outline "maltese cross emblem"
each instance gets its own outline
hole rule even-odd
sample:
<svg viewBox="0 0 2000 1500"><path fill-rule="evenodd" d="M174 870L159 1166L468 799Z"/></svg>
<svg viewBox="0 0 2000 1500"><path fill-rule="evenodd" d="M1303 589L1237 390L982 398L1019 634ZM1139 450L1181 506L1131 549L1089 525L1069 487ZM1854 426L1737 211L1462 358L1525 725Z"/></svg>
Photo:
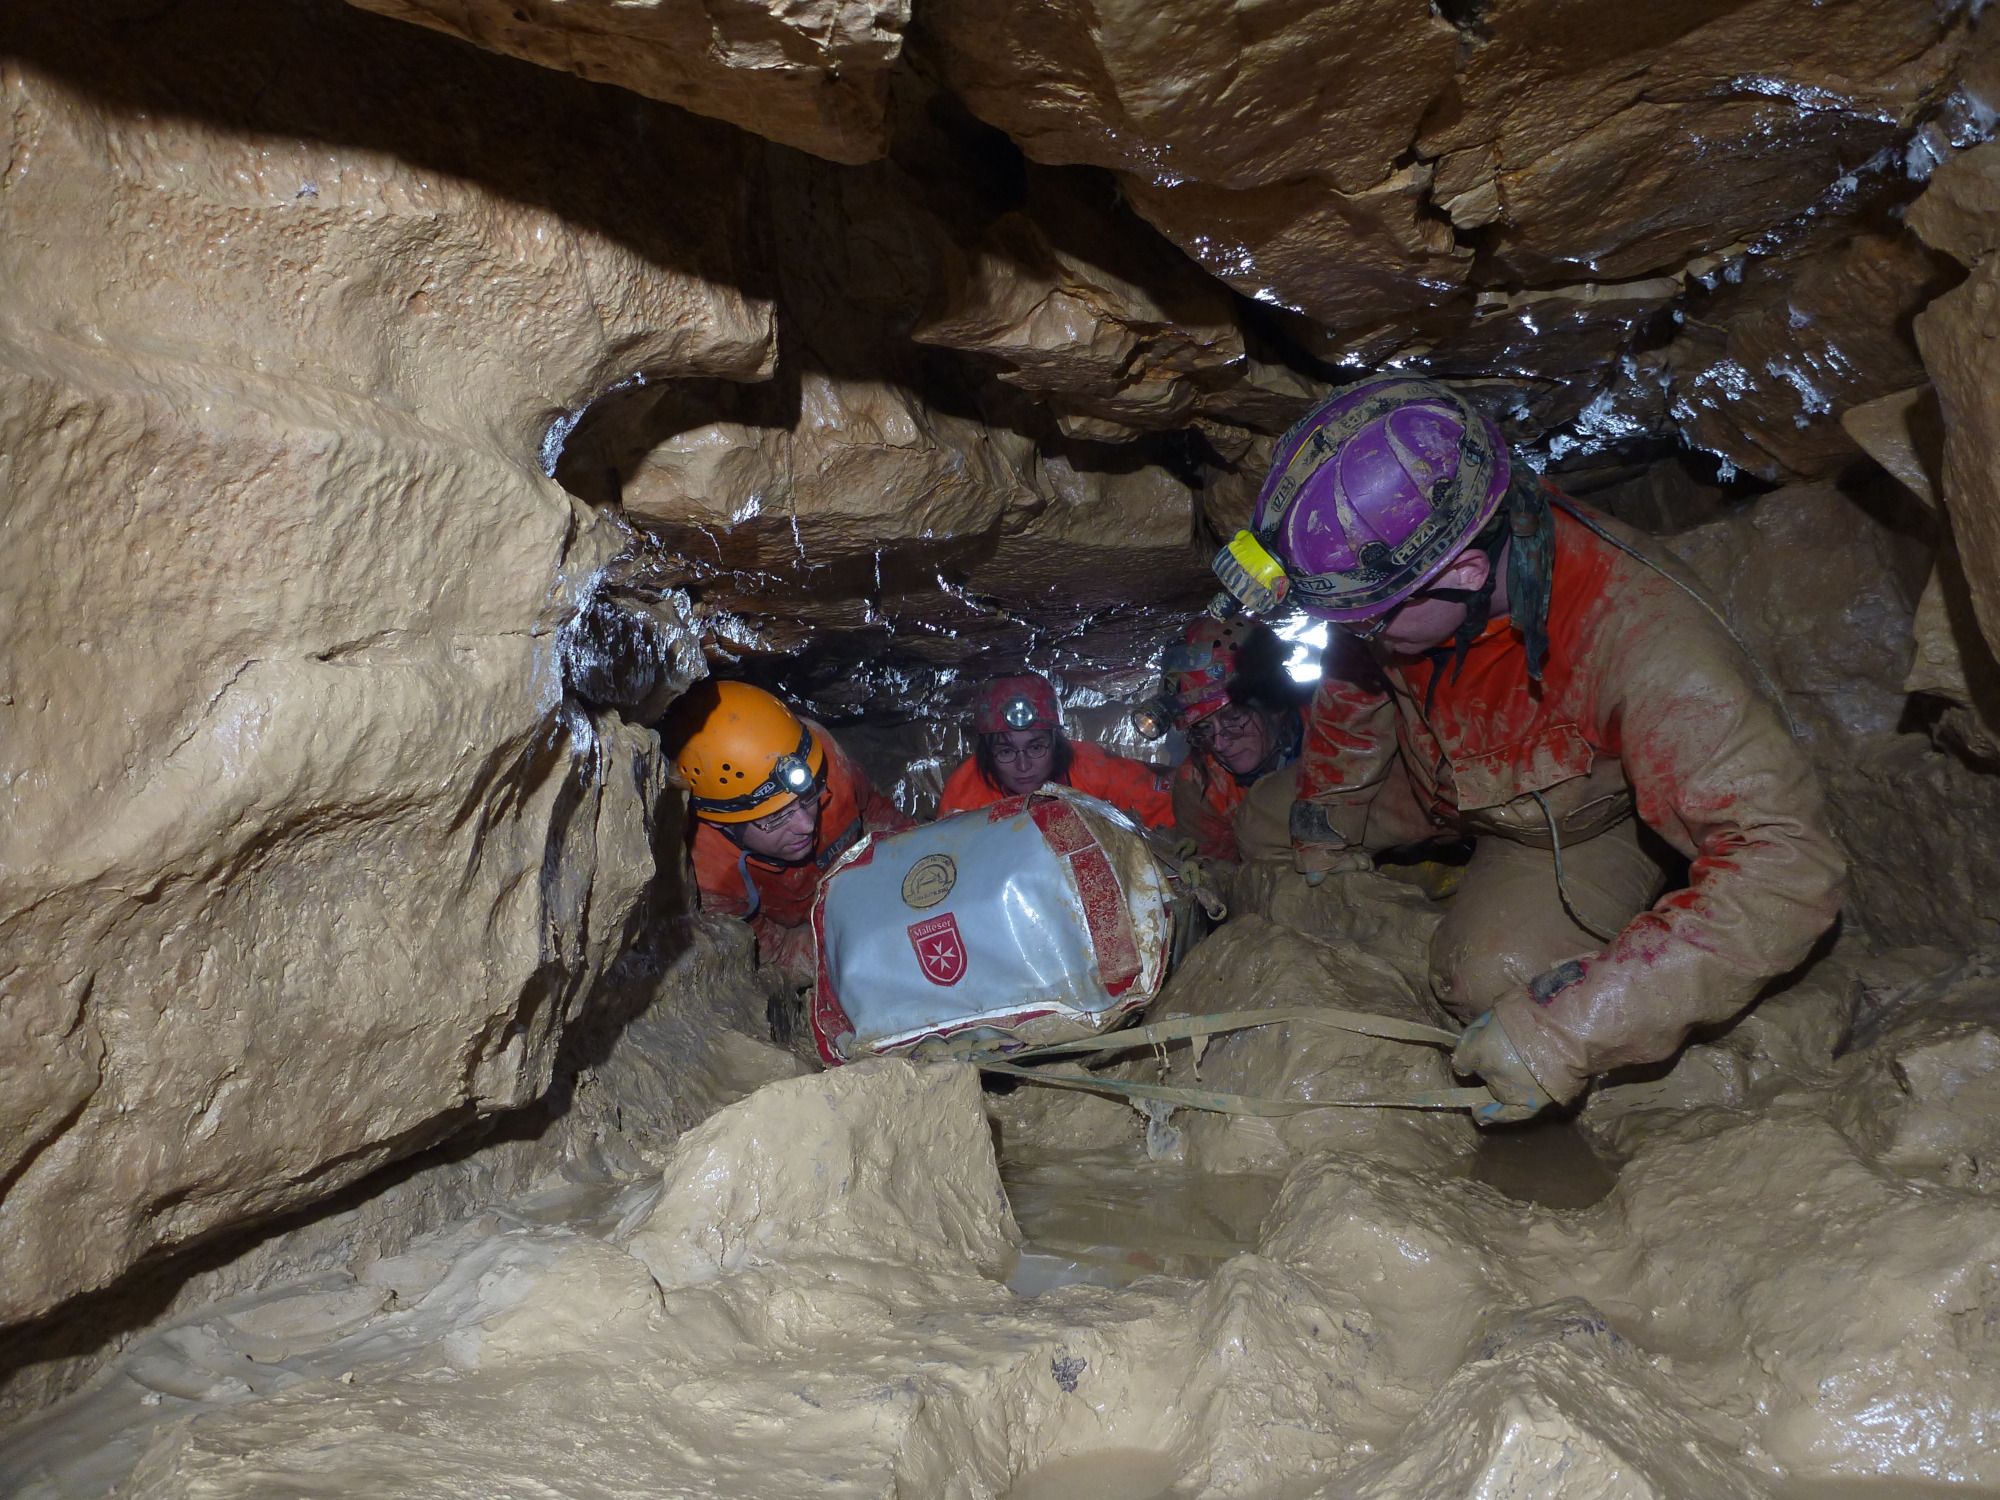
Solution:
<svg viewBox="0 0 2000 1500"><path fill-rule="evenodd" d="M939 986L955 985L964 976L967 966L967 955L954 914L945 914L908 925L907 932L926 978Z"/></svg>

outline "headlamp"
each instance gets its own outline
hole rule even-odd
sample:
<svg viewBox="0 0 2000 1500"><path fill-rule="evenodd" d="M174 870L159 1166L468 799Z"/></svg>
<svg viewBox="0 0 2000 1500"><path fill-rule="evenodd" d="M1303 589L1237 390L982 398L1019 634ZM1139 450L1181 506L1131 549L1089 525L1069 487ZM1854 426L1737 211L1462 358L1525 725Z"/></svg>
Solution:
<svg viewBox="0 0 2000 1500"><path fill-rule="evenodd" d="M1000 717L1012 730L1023 730L1032 727L1036 722L1037 716L1035 706L1031 700L1024 696L1017 696L1007 701Z"/></svg>
<svg viewBox="0 0 2000 1500"><path fill-rule="evenodd" d="M786 754L778 758L773 765L772 778L779 786L795 795L802 795L813 784L814 776L810 766L804 758L795 754Z"/></svg>
<svg viewBox="0 0 2000 1500"><path fill-rule="evenodd" d="M1163 694L1133 708L1129 719L1136 733L1147 741L1156 741L1164 737L1172 726L1177 709L1169 696Z"/></svg>
<svg viewBox="0 0 2000 1500"><path fill-rule="evenodd" d="M1289 580L1280 561L1248 530L1240 530L1215 556L1212 567L1232 599L1251 614L1271 614L1281 605L1289 590Z"/></svg>

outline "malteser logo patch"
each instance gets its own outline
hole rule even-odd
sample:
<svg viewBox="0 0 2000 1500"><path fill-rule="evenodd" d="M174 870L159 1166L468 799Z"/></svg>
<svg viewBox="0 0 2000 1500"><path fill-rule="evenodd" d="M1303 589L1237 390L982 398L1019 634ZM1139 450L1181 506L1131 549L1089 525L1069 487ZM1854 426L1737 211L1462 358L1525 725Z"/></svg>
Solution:
<svg viewBox="0 0 2000 1500"><path fill-rule="evenodd" d="M954 985L966 974L967 954L954 914L947 913L908 925L907 932L927 980L942 987Z"/></svg>
<svg viewBox="0 0 2000 1500"><path fill-rule="evenodd" d="M923 910L937 905L947 897L955 886L956 876L955 862L950 855L938 853L920 858L907 872L901 884L902 899L913 909Z"/></svg>

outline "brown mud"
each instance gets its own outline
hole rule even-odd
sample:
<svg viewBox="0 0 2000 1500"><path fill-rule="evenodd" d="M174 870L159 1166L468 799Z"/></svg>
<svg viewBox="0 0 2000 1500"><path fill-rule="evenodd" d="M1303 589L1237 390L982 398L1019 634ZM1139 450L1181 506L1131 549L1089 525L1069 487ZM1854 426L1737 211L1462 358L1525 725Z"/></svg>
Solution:
<svg viewBox="0 0 2000 1500"><path fill-rule="evenodd" d="M1879 1500L2000 1488L2000 1015L2000 983L1982 967L1836 953L1791 988L1655 1077L1604 1087L1576 1119L1481 1137L1461 1120L1344 1110L1274 1122L1175 1119L1171 1151L1149 1157L1141 1118L1121 1103L1023 1088L989 1097L964 1066L879 1062L767 1083L682 1135L658 1173L559 1184L379 1260L210 1306L141 1341L91 1389L0 1439L0 1489L35 1500L343 1494L778 1497L1175 1497L1376 1500L1482 1494ZM1369 920L1370 953L1247 916L1207 940L1172 982L1163 1009L1246 1008L1304 996L1412 1015L1424 929L1401 893L1363 879L1323 898ZM1437 1051L1296 1025L1211 1041L1197 1069L1211 1086L1307 1097L1441 1079Z"/></svg>
<svg viewBox="0 0 2000 1500"><path fill-rule="evenodd" d="M1482 1136L1471 1160L1470 1177L1515 1199L1553 1209L1585 1209L1601 1201L1612 1191L1616 1181L1617 1165L1573 1120L1557 1119L1490 1131Z"/></svg>

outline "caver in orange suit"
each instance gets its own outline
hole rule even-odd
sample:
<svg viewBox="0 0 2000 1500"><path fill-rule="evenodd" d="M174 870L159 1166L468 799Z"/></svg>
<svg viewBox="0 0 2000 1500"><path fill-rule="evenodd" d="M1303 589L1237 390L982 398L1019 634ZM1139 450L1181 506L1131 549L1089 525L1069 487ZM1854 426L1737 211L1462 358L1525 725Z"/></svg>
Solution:
<svg viewBox="0 0 2000 1500"><path fill-rule="evenodd" d="M1469 1017L1493 1007L1538 1080L1558 1099L1573 1096L1591 1074L1670 1055L1692 1026L1733 1016L1768 978L1797 964L1837 915L1845 863L1823 826L1820 794L1809 766L1753 680L1746 656L1691 597L1557 508L1547 668L1531 693L1522 638L1507 619L1486 626L1454 676L1447 660L1385 668L1388 691L1329 678L1308 710L1297 797L1323 808L1335 840L1370 851L1456 828L1477 836L1472 865L1431 945L1433 985L1452 1010ZM1565 908L1555 871L1551 822L1560 838L1568 901L1608 942L1579 925ZM1668 849L1691 860L1686 885L1661 897ZM1552 971L1561 987L1539 1000L1528 986Z"/></svg>
<svg viewBox="0 0 2000 1500"><path fill-rule="evenodd" d="M1236 817L1252 786L1275 775L1290 785L1301 739L1295 695L1285 663L1287 650L1269 628L1239 616L1225 621L1205 614L1188 623L1182 642L1167 651L1165 687L1177 727L1188 735L1190 753L1175 772L1171 793L1176 828L1203 859L1234 863L1244 858L1236 827ZM1244 776L1232 771L1213 746L1201 744L1201 729L1234 703L1263 717L1269 736L1264 763Z"/></svg>
<svg viewBox="0 0 2000 1500"><path fill-rule="evenodd" d="M1070 741L1062 729L1059 705L1052 682L1039 674L1027 672L991 679L980 687L973 700L972 731L980 742L990 744L1009 733L1043 732L1056 750L1054 779L1113 805L1147 826L1160 827L1173 821L1167 773L1091 744ZM1007 791L981 769L976 752L955 769L942 789L939 817L985 807L1015 794ZM1060 771L1064 754L1070 758L1066 773Z"/></svg>
<svg viewBox="0 0 2000 1500"><path fill-rule="evenodd" d="M1089 742L1071 741L1073 757L1065 781L1074 788L1116 806L1150 828L1171 825L1174 815L1167 773L1155 767L1113 753ZM994 785L982 773L974 758L966 757L946 781L939 806L939 816L988 806L1013 794Z"/></svg>
<svg viewBox="0 0 2000 1500"><path fill-rule="evenodd" d="M746 919L753 928L760 964L777 967L789 981L809 982L814 966L810 914L812 901L829 866L865 833L894 832L913 827L912 821L872 787L865 773L846 755L823 727L803 720L826 751L826 773L818 837L811 861L793 866L778 865L737 847L715 827L698 821L692 843L694 869L702 910Z"/></svg>
<svg viewBox="0 0 2000 1500"><path fill-rule="evenodd" d="M800 718L775 696L750 684L709 680L688 692L662 731L688 795L693 818L692 859L702 909L748 920L756 938L759 960L795 982L809 982L814 964L809 917L814 896L830 865L866 832L900 831L912 825L886 798L881 797L823 727ZM817 819L806 825L796 811L808 798L817 809ZM751 842L780 853L754 852ZM799 842L798 858L790 858L793 839Z"/></svg>

